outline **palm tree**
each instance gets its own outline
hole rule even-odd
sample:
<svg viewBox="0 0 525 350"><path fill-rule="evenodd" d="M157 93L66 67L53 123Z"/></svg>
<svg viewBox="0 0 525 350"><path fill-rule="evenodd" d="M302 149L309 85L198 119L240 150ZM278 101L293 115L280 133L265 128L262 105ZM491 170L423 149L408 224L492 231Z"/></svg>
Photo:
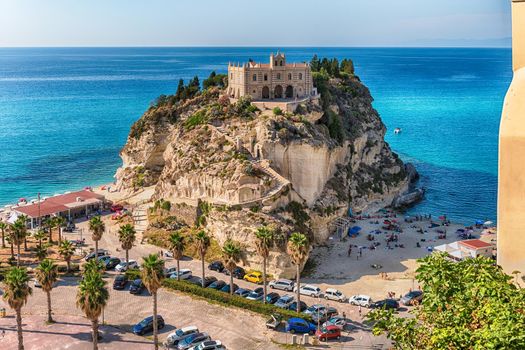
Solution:
<svg viewBox="0 0 525 350"><path fill-rule="evenodd" d="M92 234L92 238L95 243L95 256L98 257L98 242L102 237L103 234L105 230L105 225L100 216L95 216L90 219L89 224L89 230L90 230Z"/></svg>
<svg viewBox="0 0 525 350"><path fill-rule="evenodd" d="M39 245L41 248L42 244L42 240L45 238L46 234L44 230L40 229L32 236L39 241Z"/></svg>
<svg viewBox="0 0 525 350"><path fill-rule="evenodd" d="M164 261L156 254L151 254L143 259L143 263L141 275L142 276L142 280L149 292L153 297L153 326L154 346L155 350L159 349L158 348L158 336L157 313L157 293L158 289L160 289L162 281L164 277Z"/></svg>
<svg viewBox="0 0 525 350"><path fill-rule="evenodd" d="M292 261L296 266L296 277L297 299L297 312L300 312L300 268L304 263L308 256L309 247L309 243L307 238L303 233L293 232L288 240L287 249Z"/></svg>
<svg viewBox="0 0 525 350"><path fill-rule="evenodd" d="M47 322L50 323L54 322L52 318L51 305L51 291L53 288L54 283L58 280L58 267L52 260L48 259L44 259L37 267L35 270L35 276L37 280L41 286L43 291L46 293L48 309L48 318Z"/></svg>
<svg viewBox="0 0 525 350"><path fill-rule="evenodd" d="M129 251L133 246L134 243L136 239L136 232L134 226L131 224L126 224L122 226L121 225L118 234L119 232L119 240L123 249L125 250L126 254L126 263L128 267L129 265Z"/></svg>
<svg viewBox="0 0 525 350"><path fill-rule="evenodd" d="M223 244L222 253L224 261L225 268L229 271L230 279L230 293L232 296L234 291L233 280L233 270L237 267L237 263L240 261L241 255L241 249L239 243L229 239Z"/></svg>
<svg viewBox="0 0 525 350"><path fill-rule="evenodd" d="M2 243L2 248L4 248L6 247L5 242L5 232L8 227L7 223L0 221L0 227Z"/></svg>
<svg viewBox="0 0 525 350"><path fill-rule="evenodd" d="M17 267L21 266L20 265L20 247L22 243L24 243L27 235L26 220L21 216L16 219L16 221L11 225L10 230L10 238L17 247L17 254L18 252L17 261Z"/></svg>
<svg viewBox="0 0 525 350"><path fill-rule="evenodd" d="M256 247L258 254L262 257L263 261L263 277L264 303L266 303L267 290L266 275L267 260L269 256L270 249L273 245L274 237L274 230L267 226L263 226L258 228L255 234L256 238Z"/></svg>
<svg viewBox="0 0 525 350"><path fill-rule="evenodd" d="M70 270L70 264L72 256L73 256L75 251L75 247L73 245L70 241L65 240L59 245L58 250L60 255L65 261L67 265L67 272L71 271Z"/></svg>
<svg viewBox="0 0 525 350"><path fill-rule="evenodd" d="M42 222L42 226L45 226L49 231L49 243L51 244L53 243L52 236L52 232L56 225L54 219L50 217L49 217Z"/></svg>
<svg viewBox="0 0 525 350"><path fill-rule="evenodd" d="M185 249L186 245L185 238L179 231L175 231L169 236L168 241L170 251L172 251L174 259L176 259L177 265L177 272L181 271L180 270L180 261L183 257L183 253ZM177 280L180 281L180 275L181 274L177 273Z"/></svg>
<svg viewBox="0 0 525 350"><path fill-rule="evenodd" d="M16 316L18 339L18 350L24 350L23 340L22 325L21 309L27 302L29 295L31 295L32 291L28 284L30 279L25 268L14 267L9 270L5 276L4 285L5 285L3 297L11 308L15 310Z"/></svg>
<svg viewBox="0 0 525 350"><path fill-rule="evenodd" d="M209 247L210 247L211 241L210 237L207 234L204 230L200 230L194 235L193 239L196 246L198 252L199 252L201 260L202 274L202 286L204 289L205 285L205 266L204 262L205 256Z"/></svg>
<svg viewBox="0 0 525 350"><path fill-rule="evenodd" d="M65 225L66 224L66 220L65 218L61 216L58 216L54 218L55 227L57 228L58 234L58 240L59 244L61 243L62 239L62 229Z"/></svg>
<svg viewBox="0 0 525 350"><path fill-rule="evenodd" d="M84 273L95 272L102 274L105 270L105 267L103 263L97 259L91 259L86 263L83 265Z"/></svg>
<svg viewBox="0 0 525 350"><path fill-rule="evenodd" d="M93 349L98 350L98 319L109 298L109 293L106 287L105 288L106 283L103 279L101 274L95 271L87 271L84 275L82 280L80 281L77 293L76 303L77 307L81 309L92 324L92 333Z"/></svg>

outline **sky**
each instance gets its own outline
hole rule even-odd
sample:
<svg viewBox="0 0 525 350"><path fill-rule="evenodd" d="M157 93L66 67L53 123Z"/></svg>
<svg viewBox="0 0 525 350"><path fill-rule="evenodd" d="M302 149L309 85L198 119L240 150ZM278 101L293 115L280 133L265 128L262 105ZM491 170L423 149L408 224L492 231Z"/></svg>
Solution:
<svg viewBox="0 0 525 350"><path fill-rule="evenodd" d="M257 1L235 0L0 0L0 47L97 46L352 46L510 46L510 0L261 0Z"/></svg>

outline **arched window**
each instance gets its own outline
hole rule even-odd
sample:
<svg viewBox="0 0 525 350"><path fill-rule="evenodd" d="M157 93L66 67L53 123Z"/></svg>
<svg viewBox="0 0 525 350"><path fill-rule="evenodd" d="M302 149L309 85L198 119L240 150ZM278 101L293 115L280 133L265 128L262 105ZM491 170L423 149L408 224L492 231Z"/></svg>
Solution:
<svg viewBox="0 0 525 350"><path fill-rule="evenodd" d="M303 77L302 73L299 73L299 80L302 80L303 78Z"/></svg>
<svg viewBox="0 0 525 350"><path fill-rule="evenodd" d="M279 63L280 66L283 66L283 62L282 59Z"/></svg>
<svg viewBox="0 0 525 350"><path fill-rule="evenodd" d="M292 80L292 74L290 73L288 73L288 80Z"/></svg>
<svg viewBox="0 0 525 350"><path fill-rule="evenodd" d="M277 78L276 76L277 80L279 80L281 79L281 74L279 73L277 73Z"/></svg>
<svg viewBox="0 0 525 350"><path fill-rule="evenodd" d="M253 74L253 81L257 81L257 75L255 74Z"/></svg>
<svg viewBox="0 0 525 350"><path fill-rule="evenodd" d="M268 75L266 74L264 74L264 81L267 81L268 79Z"/></svg>

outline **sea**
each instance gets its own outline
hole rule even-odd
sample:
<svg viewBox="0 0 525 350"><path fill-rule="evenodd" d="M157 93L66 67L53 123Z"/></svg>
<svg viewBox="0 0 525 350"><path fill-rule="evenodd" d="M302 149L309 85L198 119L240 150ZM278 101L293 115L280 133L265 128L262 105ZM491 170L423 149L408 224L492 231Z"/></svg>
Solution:
<svg viewBox="0 0 525 350"><path fill-rule="evenodd" d="M453 220L467 224L480 220L496 220L498 130L503 99L512 77L510 49L443 48L362 48L294 47L286 48L264 47L167 47L163 48L0 48L0 206L17 202L19 198L35 198L39 192L44 196L95 185L112 182L115 171L121 164L119 152L125 143L130 127L160 94L174 94L179 79L187 80L197 75L202 81L212 71L226 73L228 62L268 61L270 52L284 51L288 61L309 61L315 53L320 57L350 58L354 61L356 73L369 88L374 98L374 104L387 128L386 139L403 160L414 163L421 176L418 184L427 189L425 199L408 213L445 214ZM394 128L401 128L402 132L395 135Z"/></svg>

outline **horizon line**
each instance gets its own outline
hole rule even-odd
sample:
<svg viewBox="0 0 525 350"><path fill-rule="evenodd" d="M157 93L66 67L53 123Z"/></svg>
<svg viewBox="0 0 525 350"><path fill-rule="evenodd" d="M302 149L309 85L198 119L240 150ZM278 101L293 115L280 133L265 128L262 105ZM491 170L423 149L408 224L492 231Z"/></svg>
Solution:
<svg viewBox="0 0 525 350"><path fill-rule="evenodd" d="M307 46L301 45L133 45L129 46L123 45L81 46L83 45L75 46L0 46L0 49L21 49L44 48L273 48L277 47L284 48L408 48L434 49L443 48L443 49L450 48L457 48L496 49L496 48L503 49L511 49L512 45L478 46L449 46L445 45L427 46L411 46L397 45L383 46L379 45L363 46L337 45L333 46L329 45L317 45Z"/></svg>

